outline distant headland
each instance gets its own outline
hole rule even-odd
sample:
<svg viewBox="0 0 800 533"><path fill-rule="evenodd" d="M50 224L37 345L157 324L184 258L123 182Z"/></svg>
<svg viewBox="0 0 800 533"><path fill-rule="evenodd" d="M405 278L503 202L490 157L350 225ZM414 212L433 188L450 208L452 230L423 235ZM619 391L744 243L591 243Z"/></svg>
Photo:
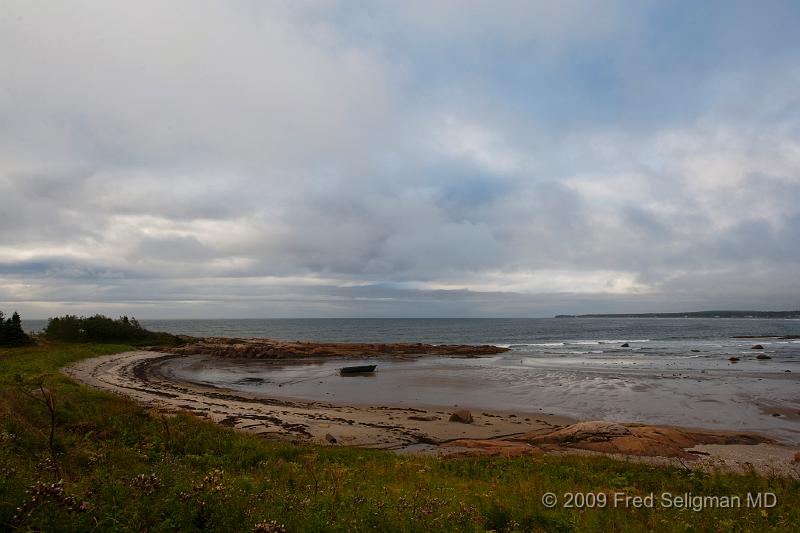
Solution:
<svg viewBox="0 0 800 533"><path fill-rule="evenodd" d="M800 319L800 310L790 311L763 311L741 310L712 310L710 311L682 312L672 313L640 313L606 314L556 315L555 318L771 318Z"/></svg>

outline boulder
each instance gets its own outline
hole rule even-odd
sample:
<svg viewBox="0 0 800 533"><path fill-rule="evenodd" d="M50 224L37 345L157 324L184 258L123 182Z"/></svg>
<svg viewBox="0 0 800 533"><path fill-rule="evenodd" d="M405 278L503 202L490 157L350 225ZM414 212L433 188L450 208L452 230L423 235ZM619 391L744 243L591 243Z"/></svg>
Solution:
<svg viewBox="0 0 800 533"><path fill-rule="evenodd" d="M734 362L734 363L739 361L741 359L738 357L731 357L730 356L729 361Z"/></svg>
<svg viewBox="0 0 800 533"><path fill-rule="evenodd" d="M759 344L756 344L752 346L751 349L758 350L764 349L764 347L763 346Z"/></svg>
<svg viewBox="0 0 800 533"><path fill-rule="evenodd" d="M325 436L325 440L330 443L333 444L337 443L337 439L329 433L326 433Z"/></svg>
<svg viewBox="0 0 800 533"><path fill-rule="evenodd" d="M450 415L449 420L452 422L458 422L462 423L469 424L473 423L473 418L471 412L467 410L462 409L454 412Z"/></svg>
<svg viewBox="0 0 800 533"><path fill-rule="evenodd" d="M763 360L768 360L772 358L764 353L761 353L757 355L756 359Z"/></svg>
<svg viewBox="0 0 800 533"><path fill-rule="evenodd" d="M624 343L619 347L626 348L630 347L629 343L625 342L627 343Z"/></svg>

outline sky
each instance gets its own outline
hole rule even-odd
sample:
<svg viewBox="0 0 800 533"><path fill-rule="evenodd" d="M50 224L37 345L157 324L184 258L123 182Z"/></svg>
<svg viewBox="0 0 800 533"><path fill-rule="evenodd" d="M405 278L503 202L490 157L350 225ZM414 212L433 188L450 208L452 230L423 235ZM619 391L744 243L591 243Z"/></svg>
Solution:
<svg viewBox="0 0 800 533"><path fill-rule="evenodd" d="M38 319L61 314L134 315L139 318L546 316L562 313L687 311L709 309L800 309L800 3L791 1L650 2L606 0L518 1L257 1L253 0L97 1L3 0L0 4L0 310Z"/></svg>

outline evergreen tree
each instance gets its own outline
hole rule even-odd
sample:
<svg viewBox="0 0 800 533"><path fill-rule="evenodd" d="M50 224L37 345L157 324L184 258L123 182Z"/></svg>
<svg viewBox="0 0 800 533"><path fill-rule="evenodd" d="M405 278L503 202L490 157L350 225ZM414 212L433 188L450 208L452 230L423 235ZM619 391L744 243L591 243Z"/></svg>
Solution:
<svg viewBox="0 0 800 533"><path fill-rule="evenodd" d="M21 346L29 344L32 342L30 338L22 328L20 315L15 310L10 319L5 319L5 315L0 310L0 346Z"/></svg>

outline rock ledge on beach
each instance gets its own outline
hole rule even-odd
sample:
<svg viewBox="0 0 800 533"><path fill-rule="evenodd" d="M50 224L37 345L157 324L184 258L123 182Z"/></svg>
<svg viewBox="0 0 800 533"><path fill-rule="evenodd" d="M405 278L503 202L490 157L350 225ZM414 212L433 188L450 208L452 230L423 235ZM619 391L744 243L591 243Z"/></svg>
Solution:
<svg viewBox="0 0 800 533"><path fill-rule="evenodd" d="M514 455L533 453L563 452L576 449L602 453L652 457L679 457L687 459L697 458L688 450L702 444L749 445L774 442L767 438L753 434L703 430L694 430L665 426L656 426L632 423L620 423L604 421L587 421L547 430L540 430L501 439L481 440L460 439L443 444L448 447L469 449L471 453Z"/></svg>
<svg viewBox="0 0 800 533"><path fill-rule="evenodd" d="M630 423L618 423L602 421L588 421L574 424L545 433L536 432L523 435L515 439L546 449L550 447L561 448L576 448L600 452L647 456L687 456L686 449L701 444L756 444L770 440L760 436L743 433L734 433L693 430L663 426L654 426Z"/></svg>
<svg viewBox="0 0 800 533"><path fill-rule="evenodd" d="M208 355L231 358L280 359L311 357L355 357L364 358L384 356L429 355L464 357L491 355L506 352L508 348L489 345L437 345L417 343L325 343L296 341L292 342L263 339L249 339L208 337L177 347L153 347L151 350L183 355Z"/></svg>

